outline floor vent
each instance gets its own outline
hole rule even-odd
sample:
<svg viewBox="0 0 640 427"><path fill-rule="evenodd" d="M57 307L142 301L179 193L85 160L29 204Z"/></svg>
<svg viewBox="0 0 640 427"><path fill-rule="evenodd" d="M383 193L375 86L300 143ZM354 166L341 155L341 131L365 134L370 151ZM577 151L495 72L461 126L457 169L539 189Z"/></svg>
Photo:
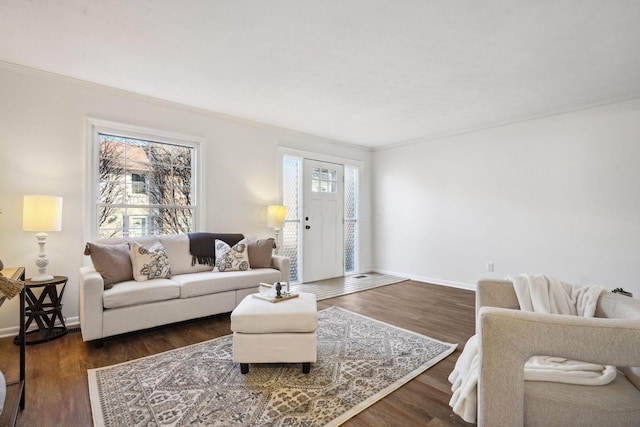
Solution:
<svg viewBox="0 0 640 427"><path fill-rule="evenodd" d="M355 279L360 279L368 277L365 275L358 275L356 276L351 277Z"/></svg>
<svg viewBox="0 0 640 427"><path fill-rule="evenodd" d="M77 333L81 331L81 329L82 328L78 327L67 328L67 333Z"/></svg>

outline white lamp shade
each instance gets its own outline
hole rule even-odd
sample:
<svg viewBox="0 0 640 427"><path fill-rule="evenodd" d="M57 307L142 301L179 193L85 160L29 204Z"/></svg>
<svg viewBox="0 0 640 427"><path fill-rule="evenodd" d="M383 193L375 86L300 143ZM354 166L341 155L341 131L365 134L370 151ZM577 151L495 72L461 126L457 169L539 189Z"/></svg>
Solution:
<svg viewBox="0 0 640 427"><path fill-rule="evenodd" d="M269 205L267 211L267 226L271 228L277 229L281 229L284 223L286 215L286 207L278 205Z"/></svg>
<svg viewBox="0 0 640 427"><path fill-rule="evenodd" d="M63 200L62 197L30 195L25 195L23 203L23 231L30 231L42 232L53 231L60 231L62 220L62 204Z"/></svg>

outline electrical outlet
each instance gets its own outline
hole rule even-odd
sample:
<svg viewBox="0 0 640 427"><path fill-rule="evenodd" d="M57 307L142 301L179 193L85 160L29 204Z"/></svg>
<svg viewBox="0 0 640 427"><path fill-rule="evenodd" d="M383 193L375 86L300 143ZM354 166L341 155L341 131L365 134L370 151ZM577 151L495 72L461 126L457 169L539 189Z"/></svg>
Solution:
<svg viewBox="0 0 640 427"><path fill-rule="evenodd" d="M486 268L487 272L493 272L494 270L494 264L493 262L489 262L486 264Z"/></svg>

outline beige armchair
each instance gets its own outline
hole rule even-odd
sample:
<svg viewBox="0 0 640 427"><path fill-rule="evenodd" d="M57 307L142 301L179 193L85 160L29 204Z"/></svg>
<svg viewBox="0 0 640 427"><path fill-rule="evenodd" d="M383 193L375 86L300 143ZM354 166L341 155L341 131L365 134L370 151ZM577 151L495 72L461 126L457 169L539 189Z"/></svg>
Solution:
<svg viewBox="0 0 640 427"><path fill-rule="evenodd" d="M640 325L640 300L605 292L600 297L594 318L521 312L511 281L500 280L482 280L477 283L476 304L478 315L477 330L481 334L480 365L478 389L478 426L616 426L640 426L640 367ZM595 363L619 366L619 371L615 381L603 386L588 386L524 380L524 362L534 355L547 355Z"/></svg>

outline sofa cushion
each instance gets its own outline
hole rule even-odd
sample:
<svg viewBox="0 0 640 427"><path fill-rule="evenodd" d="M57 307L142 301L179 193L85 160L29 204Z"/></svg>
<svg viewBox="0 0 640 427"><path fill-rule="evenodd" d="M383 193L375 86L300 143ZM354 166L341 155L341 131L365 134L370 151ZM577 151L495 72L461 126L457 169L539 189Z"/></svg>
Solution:
<svg viewBox="0 0 640 427"><path fill-rule="evenodd" d="M136 281L144 281L159 278L171 278L169 260L165 249L159 242L149 247L135 242L131 244L131 249L130 253L133 272L133 276Z"/></svg>
<svg viewBox="0 0 640 427"><path fill-rule="evenodd" d="M190 244L189 237L185 234L178 235L164 235L160 236L160 242L165 248L171 268L171 274L174 275L206 271L211 271L211 266L205 264L193 263L193 258L190 252Z"/></svg>
<svg viewBox="0 0 640 427"><path fill-rule="evenodd" d="M267 268L271 266L271 260L275 241L272 237L267 239L248 240L248 251L249 263L251 268Z"/></svg>
<svg viewBox="0 0 640 427"><path fill-rule="evenodd" d="M105 244L113 244L126 243L130 244L136 242L146 246L150 246L154 244L159 242L159 236L153 235L148 236L130 237L122 237L104 238L96 239L94 243Z"/></svg>
<svg viewBox="0 0 640 427"><path fill-rule="evenodd" d="M110 309L172 299L180 297L180 285L174 281L164 278L159 278L142 282L132 281L121 282L116 284L110 289L104 291L103 296L103 305L105 309Z"/></svg>
<svg viewBox="0 0 640 427"><path fill-rule="evenodd" d="M102 244L87 242L85 252L90 255L95 270L102 276L104 284L104 289L109 289L116 283L133 279L132 265L129 252L129 246L127 243L111 244Z"/></svg>
<svg viewBox="0 0 640 427"><path fill-rule="evenodd" d="M638 426L637 417L640 412L640 390L636 389L623 375L619 374L610 384L595 386L584 386L542 381L524 381L524 420L535 420L532 425L545 426Z"/></svg>
<svg viewBox="0 0 640 427"><path fill-rule="evenodd" d="M206 272L185 274L173 276L172 279L180 284L180 298L186 298L238 289L255 288L256 292L258 291L258 286L260 282L273 283L281 280L280 271L272 268L266 268L264 269L254 269L246 271L231 271L222 273L216 272Z"/></svg>
<svg viewBox="0 0 640 427"><path fill-rule="evenodd" d="M214 270L219 272L234 271L238 270L243 271L250 269L246 239L242 240L231 247L224 241L216 239L215 244L216 260Z"/></svg>

